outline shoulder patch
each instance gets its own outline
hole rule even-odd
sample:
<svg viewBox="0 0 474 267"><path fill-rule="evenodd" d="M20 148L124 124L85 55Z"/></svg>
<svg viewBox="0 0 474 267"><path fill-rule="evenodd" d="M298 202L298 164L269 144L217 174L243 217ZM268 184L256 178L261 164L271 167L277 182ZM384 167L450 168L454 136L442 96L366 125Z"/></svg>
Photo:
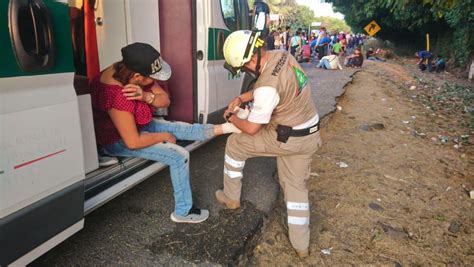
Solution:
<svg viewBox="0 0 474 267"><path fill-rule="evenodd" d="M301 69L296 67L297 66L294 66L292 67L296 77L297 83L298 81L298 89L296 93L297 97L299 95L306 86L308 82L305 74Z"/></svg>

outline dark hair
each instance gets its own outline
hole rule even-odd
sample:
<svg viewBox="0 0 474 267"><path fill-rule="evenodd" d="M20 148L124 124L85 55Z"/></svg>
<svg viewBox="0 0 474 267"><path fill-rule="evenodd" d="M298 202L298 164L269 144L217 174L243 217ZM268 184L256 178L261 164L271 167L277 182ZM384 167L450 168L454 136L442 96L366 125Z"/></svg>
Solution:
<svg viewBox="0 0 474 267"><path fill-rule="evenodd" d="M286 30L289 30L290 28L290 26L286 26Z"/></svg>
<svg viewBox="0 0 474 267"><path fill-rule="evenodd" d="M123 85L125 85L129 83L129 81L135 73L135 72L127 68L125 65L122 61L120 61L115 63L114 62L113 67L114 71L113 78L119 82Z"/></svg>

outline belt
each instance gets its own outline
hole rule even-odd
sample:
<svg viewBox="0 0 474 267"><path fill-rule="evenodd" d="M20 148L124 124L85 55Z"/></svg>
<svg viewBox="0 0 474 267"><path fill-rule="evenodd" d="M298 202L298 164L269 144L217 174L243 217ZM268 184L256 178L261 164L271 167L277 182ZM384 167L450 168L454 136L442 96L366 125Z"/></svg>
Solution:
<svg viewBox="0 0 474 267"><path fill-rule="evenodd" d="M309 135L319 131L320 126L320 122L318 121L319 122L314 125L304 129L292 129L290 133L290 136L299 137Z"/></svg>
<svg viewBox="0 0 474 267"><path fill-rule="evenodd" d="M293 129L292 127L283 125L277 125L277 140L281 142L286 143L287 141L290 136L295 137L300 137L309 135L318 132L320 128L320 121L319 121L314 125L304 129Z"/></svg>

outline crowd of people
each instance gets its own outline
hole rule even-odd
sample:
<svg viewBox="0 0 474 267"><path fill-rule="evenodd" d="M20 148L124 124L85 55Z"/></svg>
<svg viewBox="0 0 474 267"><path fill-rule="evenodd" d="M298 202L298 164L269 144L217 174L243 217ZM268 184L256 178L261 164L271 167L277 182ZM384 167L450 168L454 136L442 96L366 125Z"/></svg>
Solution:
<svg viewBox="0 0 474 267"><path fill-rule="evenodd" d="M283 31L282 27L272 31L266 38L266 50L272 50L279 49L288 51L296 58L298 62L310 62L312 57L315 59L317 68L332 69L342 69L342 65L339 61L345 57L344 66L358 68L362 66L364 60L361 48L367 38L365 34L354 34L342 32L334 32L330 33L325 27L321 27L318 32L309 33L299 28L293 33L288 25ZM376 57L370 57L369 60L374 60Z"/></svg>

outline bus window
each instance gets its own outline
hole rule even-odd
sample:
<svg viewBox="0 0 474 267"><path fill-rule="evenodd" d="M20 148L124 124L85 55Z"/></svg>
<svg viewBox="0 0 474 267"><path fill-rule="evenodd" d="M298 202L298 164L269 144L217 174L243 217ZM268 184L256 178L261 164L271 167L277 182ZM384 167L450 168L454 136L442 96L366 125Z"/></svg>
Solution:
<svg viewBox="0 0 474 267"><path fill-rule="evenodd" d="M225 23L229 30L234 31L238 29L238 21L233 0L220 0L221 4L221 10L224 20Z"/></svg>

